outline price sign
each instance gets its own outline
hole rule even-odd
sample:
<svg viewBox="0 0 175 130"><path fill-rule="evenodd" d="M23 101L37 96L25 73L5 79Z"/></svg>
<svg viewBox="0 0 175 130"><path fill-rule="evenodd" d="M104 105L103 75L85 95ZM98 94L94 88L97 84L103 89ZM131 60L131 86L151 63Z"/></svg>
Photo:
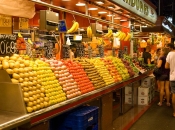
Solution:
<svg viewBox="0 0 175 130"><path fill-rule="evenodd" d="M51 58L53 57L53 43L49 42L45 43L44 42L45 53L45 57L50 59Z"/></svg>
<svg viewBox="0 0 175 130"><path fill-rule="evenodd" d="M19 18L19 29L28 29L29 27L29 20L26 18Z"/></svg>
<svg viewBox="0 0 175 130"><path fill-rule="evenodd" d="M4 15L0 15L0 27L12 27L12 17Z"/></svg>
<svg viewBox="0 0 175 130"><path fill-rule="evenodd" d="M0 34L0 55L12 54L17 52L16 43L17 35L10 35Z"/></svg>

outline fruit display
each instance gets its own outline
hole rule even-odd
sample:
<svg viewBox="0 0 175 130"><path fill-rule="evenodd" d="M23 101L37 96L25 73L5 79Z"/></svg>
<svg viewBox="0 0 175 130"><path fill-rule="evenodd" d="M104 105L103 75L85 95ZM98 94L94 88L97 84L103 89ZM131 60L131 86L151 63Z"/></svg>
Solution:
<svg viewBox="0 0 175 130"><path fill-rule="evenodd" d="M12 83L19 83L21 87L22 93L23 91L23 96L26 107L27 112L32 112L41 109L50 105L49 103L50 99L45 95L45 90L41 83L43 82L36 76L38 75L36 71L33 71L32 67L30 67L30 62L28 59L28 57L22 57L16 54L15 54L10 57L9 56L1 57L0 58L0 59L2 63L1 68L3 68L8 73L11 78Z"/></svg>
<svg viewBox="0 0 175 130"><path fill-rule="evenodd" d="M103 79L106 85L108 85L114 83L114 80L107 69L103 61L100 60L102 59L97 58L95 59L90 59L90 61L93 65L94 63L95 68L96 68L100 75Z"/></svg>
<svg viewBox="0 0 175 130"><path fill-rule="evenodd" d="M30 66L32 67L34 71L36 71L38 79L42 80L41 81L42 88L45 90L44 92L46 96L49 100L49 105L52 105L63 101L66 100L66 95L63 91L62 88L58 82L58 79L57 81L56 77L52 71L51 68L48 63L45 62L41 60L38 59L34 61L30 61Z"/></svg>
<svg viewBox="0 0 175 130"><path fill-rule="evenodd" d="M92 29L90 25L88 28L87 26L87 36L88 38L92 38Z"/></svg>
<svg viewBox="0 0 175 130"><path fill-rule="evenodd" d="M108 70L110 74L113 78L115 82L117 82L122 81L122 77L121 76L118 72L116 68L110 59L102 58L104 59L101 59L104 63Z"/></svg>
<svg viewBox="0 0 175 130"><path fill-rule="evenodd" d="M64 61L50 60L45 61L48 62L50 64L51 68L55 75L57 79L57 82L58 80L61 87L62 87L64 92L66 93L67 99L73 98L77 96L80 96L81 94L80 90L77 85L77 82L73 79L73 75L71 74L70 73L68 69L64 63Z"/></svg>
<svg viewBox="0 0 175 130"><path fill-rule="evenodd" d="M106 86L106 85L103 79L100 75L97 70L92 63L90 63L88 59L80 59L78 60L80 64L81 64L89 78L93 84L95 88L96 89L101 88Z"/></svg>
<svg viewBox="0 0 175 130"><path fill-rule="evenodd" d="M132 69L134 73L134 74L138 74L139 72L139 71L135 66L133 62L135 60L132 60L131 56L127 55L124 55L123 59L124 57L124 61L125 59L128 63L129 61L129 66L133 68Z"/></svg>
<svg viewBox="0 0 175 130"><path fill-rule="evenodd" d="M122 78L124 80L128 79L130 76L128 72L127 68L125 68L125 66L122 61L122 60L116 57L114 57L110 56L112 57L108 57L106 58L110 59L118 71Z"/></svg>
<svg viewBox="0 0 175 130"><path fill-rule="evenodd" d="M127 67L128 72L130 77L134 77L135 74L132 68L133 67L131 67L129 62L125 60L122 60L122 61L125 66L126 69Z"/></svg>
<svg viewBox="0 0 175 130"><path fill-rule="evenodd" d="M73 33L77 31L79 27L79 23L75 21L73 21L73 25L72 26L67 32L68 34Z"/></svg>
<svg viewBox="0 0 175 130"><path fill-rule="evenodd" d="M64 61L64 63L67 67L69 70L69 71L72 75L75 81L76 81L79 88L82 94L89 92L94 90L94 87L92 83L88 77L82 66L78 61L76 62L70 61L72 60L66 60L68 61Z"/></svg>

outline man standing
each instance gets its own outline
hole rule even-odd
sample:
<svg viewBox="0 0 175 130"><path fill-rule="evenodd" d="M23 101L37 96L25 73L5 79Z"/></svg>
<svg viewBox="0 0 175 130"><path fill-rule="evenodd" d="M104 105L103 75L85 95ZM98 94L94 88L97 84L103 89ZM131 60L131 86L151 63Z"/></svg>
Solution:
<svg viewBox="0 0 175 130"><path fill-rule="evenodd" d="M173 117L175 117L175 48L173 43L169 43L168 45L167 43L167 47L171 50L170 51L167 56L166 61L165 67L166 69L170 68L170 83L172 96L172 100L173 112Z"/></svg>
<svg viewBox="0 0 175 130"><path fill-rule="evenodd" d="M147 64L151 64L151 60L150 47L148 46L147 45L146 50L147 51L143 52L142 58L144 59L144 63Z"/></svg>

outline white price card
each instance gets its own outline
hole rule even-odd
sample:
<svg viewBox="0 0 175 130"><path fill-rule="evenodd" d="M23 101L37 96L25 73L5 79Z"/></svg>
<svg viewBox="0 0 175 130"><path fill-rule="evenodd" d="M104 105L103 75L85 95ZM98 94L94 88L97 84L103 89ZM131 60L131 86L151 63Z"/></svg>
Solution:
<svg viewBox="0 0 175 130"><path fill-rule="evenodd" d="M0 16L0 27L12 27L12 17L11 16L1 15Z"/></svg>

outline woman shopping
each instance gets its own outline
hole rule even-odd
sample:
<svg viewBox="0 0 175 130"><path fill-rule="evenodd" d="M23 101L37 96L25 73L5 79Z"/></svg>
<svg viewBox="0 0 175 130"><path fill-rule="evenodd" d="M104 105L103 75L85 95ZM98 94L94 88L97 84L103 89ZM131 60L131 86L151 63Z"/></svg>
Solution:
<svg viewBox="0 0 175 130"><path fill-rule="evenodd" d="M157 67L161 69L162 73L161 75L157 77L157 80L159 80L160 90L160 100L158 104L160 106L162 106L164 93L165 91L165 94L167 101L166 105L169 106L170 106L170 94L169 79L169 75L170 71L169 69L165 69L166 58L168 53L169 53L169 49L167 48L163 48L161 53L161 57L160 55L157 65Z"/></svg>

